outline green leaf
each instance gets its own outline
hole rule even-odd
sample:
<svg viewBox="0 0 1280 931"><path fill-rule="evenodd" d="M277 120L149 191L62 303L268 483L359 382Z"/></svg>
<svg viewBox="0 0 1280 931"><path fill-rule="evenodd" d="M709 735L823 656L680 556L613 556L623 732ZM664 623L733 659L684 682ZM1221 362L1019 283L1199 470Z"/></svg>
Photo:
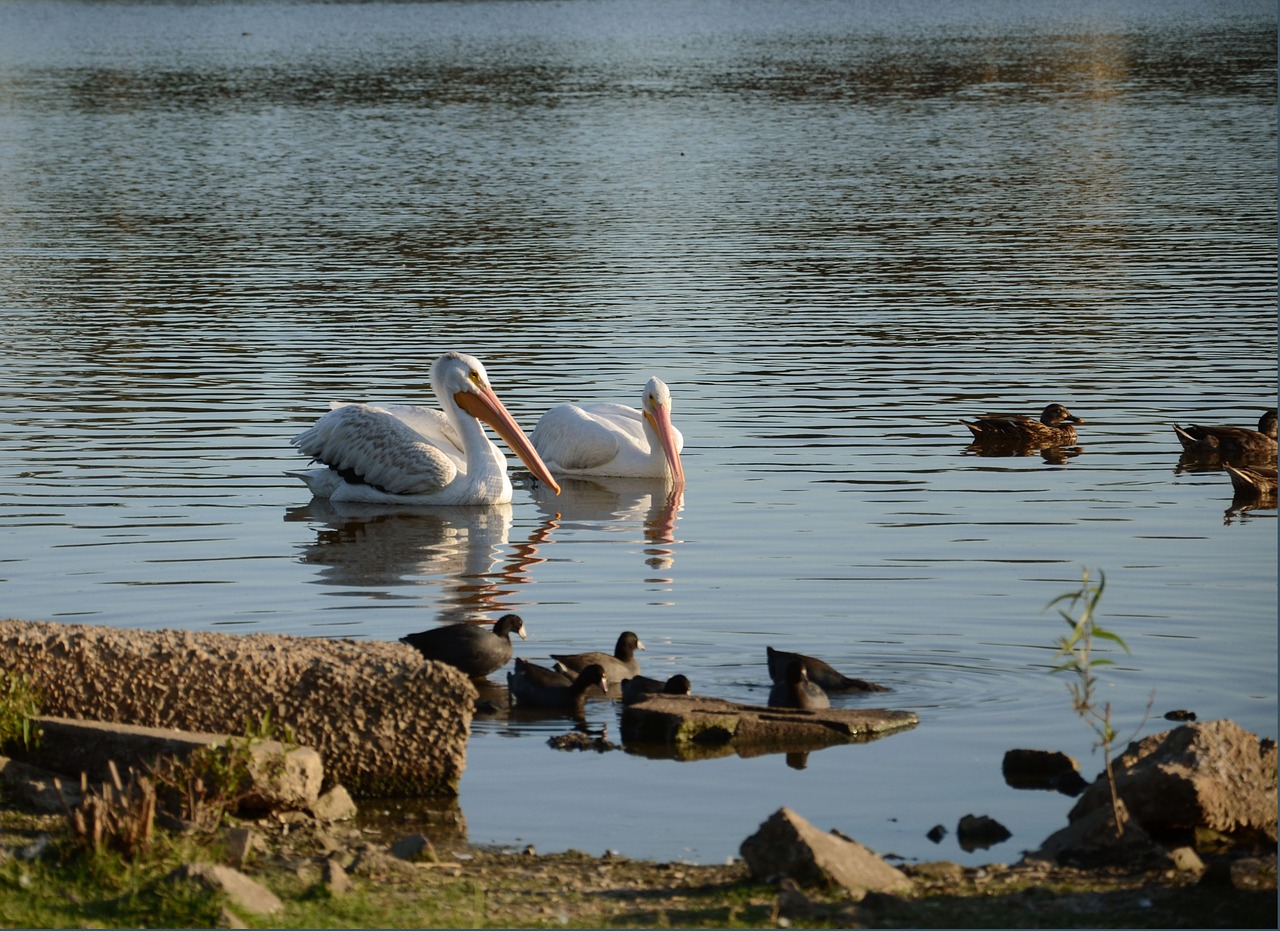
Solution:
<svg viewBox="0 0 1280 931"><path fill-rule="evenodd" d="M1116 643L1127 653L1131 652L1124 641L1120 636L1104 630L1095 626L1092 633L1094 637Z"/></svg>

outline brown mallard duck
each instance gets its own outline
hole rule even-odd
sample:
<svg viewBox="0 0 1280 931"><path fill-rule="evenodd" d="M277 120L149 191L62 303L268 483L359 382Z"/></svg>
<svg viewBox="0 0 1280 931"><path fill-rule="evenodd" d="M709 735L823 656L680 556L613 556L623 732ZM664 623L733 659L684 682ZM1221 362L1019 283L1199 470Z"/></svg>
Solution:
<svg viewBox="0 0 1280 931"><path fill-rule="evenodd" d="M1236 467L1224 461L1223 466L1228 473L1237 496L1246 497L1254 497L1275 496L1277 492L1277 470L1276 466L1264 467Z"/></svg>
<svg viewBox="0 0 1280 931"><path fill-rule="evenodd" d="M1071 414L1063 404L1053 403L1045 407L1038 421L1028 416L1007 414L988 414L980 416L974 421L960 420L972 433L975 443L1029 446L1055 446L1075 444L1077 436L1074 424L1083 424L1084 420Z"/></svg>
<svg viewBox="0 0 1280 931"><path fill-rule="evenodd" d="M1173 428L1185 452L1198 456L1218 456L1235 461L1244 460L1269 460L1275 462L1277 454L1277 410L1273 408L1265 411L1260 418L1257 430L1237 426L1221 425L1206 426L1192 424L1184 428L1174 423Z"/></svg>

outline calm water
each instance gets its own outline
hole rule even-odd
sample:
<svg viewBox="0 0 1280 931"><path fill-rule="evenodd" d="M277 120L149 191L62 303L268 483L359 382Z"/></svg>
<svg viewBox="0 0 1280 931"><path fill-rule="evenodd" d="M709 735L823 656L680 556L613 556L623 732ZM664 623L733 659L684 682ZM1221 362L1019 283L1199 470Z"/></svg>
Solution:
<svg viewBox="0 0 1280 931"><path fill-rule="evenodd" d="M688 673L698 692L763 703L766 644L813 652L895 691L837 703L917 710L920 727L870 744L821 750L798 770L778 756L682 763L625 753L566 754L545 745L569 721L499 715L477 719L460 798L471 841L706 861L724 860L779 805L905 858L1012 861L1063 823L1070 798L1004 786L1000 758L1012 746L1064 749L1092 776L1102 764L1051 665L1062 623L1043 607L1093 568L1108 574L1102 614L1133 650L1103 676L1120 732L1161 730L1175 707L1276 735L1276 510L1235 511L1222 473L1181 471L1171 422L1252 423L1276 398L1276 15L1273 3L664 2L81 4L0 2L0 613L69 622L391 640L444 621L520 612L532 633L521 656L609 647L623 628L640 633L648 674ZM409 513L334 512L283 472L303 464L287 442L336 399L427 403L429 361L454 347L484 359L499 394L527 429L554 402L607 399L633 403L650 373L671 384L686 446L687 495L674 508L651 486L574 486L547 502L520 473L510 507ZM996 408L1035 412L1054 399L1085 418L1079 454L1061 461L974 456L958 419ZM991 851L961 852L953 827L968 812L998 817L1014 837ZM617 708L593 703L588 724L619 738ZM924 835L939 822L953 832L935 846Z"/></svg>

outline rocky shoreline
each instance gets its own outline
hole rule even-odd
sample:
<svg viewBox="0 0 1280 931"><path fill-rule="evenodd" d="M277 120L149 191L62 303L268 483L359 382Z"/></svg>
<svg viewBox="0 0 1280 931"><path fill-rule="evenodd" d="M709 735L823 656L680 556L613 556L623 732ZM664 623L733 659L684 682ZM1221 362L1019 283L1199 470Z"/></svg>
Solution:
<svg viewBox="0 0 1280 931"><path fill-rule="evenodd" d="M1186 724L1136 742L1113 761L1117 801L1104 777L1083 790L1066 826L1016 864L963 868L953 863L892 864L838 831L822 831L788 808L772 813L742 845L740 861L721 867L646 863L618 857L479 850L466 844L463 821L412 814L374 824L342 788L350 778L364 790L401 782L455 790L476 693L470 682L450 668L422 661L410 647L276 637L134 632L10 621L0 623L0 660L30 674L60 718L38 718L50 741L23 761L0 760L6 795L26 807L67 814L82 800L39 766L61 771L69 786L77 768L101 777L102 757L131 761L228 741L227 735L174 731L173 722L226 721L253 714L265 701L305 746L266 744L255 747L289 763L261 768L267 785L222 833L223 862L184 864L178 877L239 903L240 912L268 920L290 906L270 888L305 880L302 895L342 896L355 885L365 894L421 895L451 880L510 887L512 909L496 912L507 927L573 922L646 925L656 917L684 913L687 926L717 926L721 919L694 920L694 904L725 898L743 903L724 912L723 924L751 920L847 925L925 924L926 911L944 897L960 912L1000 888L1014 917L1028 904L1028 890L1085 887L1095 896L1132 895L1135 927L1156 916L1173 927L1188 907L1185 896L1235 897L1226 925L1241 926L1239 916L1262 910L1263 926L1275 927L1277 816L1277 751L1275 741L1250 734L1228 720ZM1006 776L1024 779L1037 753L1016 750L1005 759ZM81 720L102 711L160 722L150 727ZM22 859L35 840L0 840L0 862ZM1072 763L1048 754L1052 781L1077 774ZM666 902L656 914L627 903L628 893ZM406 771L403 757L426 753L433 771ZM171 681L179 669L193 685L191 700L175 694ZM370 771L395 756L391 780ZM996 831L1001 826L979 817L969 829ZM857 730L864 723L833 720L823 726ZM420 700L406 710L405 689L419 689Z"/></svg>

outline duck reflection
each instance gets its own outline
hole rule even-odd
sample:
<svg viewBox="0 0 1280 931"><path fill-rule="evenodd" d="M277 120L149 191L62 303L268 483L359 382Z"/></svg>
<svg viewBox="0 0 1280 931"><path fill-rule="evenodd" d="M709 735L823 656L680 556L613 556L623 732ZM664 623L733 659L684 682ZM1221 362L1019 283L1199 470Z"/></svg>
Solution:
<svg viewBox="0 0 1280 931"><path fill-rule="evenodd" d="M1174 469L1174 475L1216 472L1223 473L1230 481L1233 492L1231 504L1224 512L1224 524L1229 524L1255 510L1277 510L1277 470L1274 460L1268 461L1263 457L1252 460L1245 458L1237 465L1223 459L1216 454L1184 451Z"/></svg>
<svg viewBox="0 0 1280 931"><path fill-rule="evenodd" d="M644 550L647 566L664 571L673 565L675 552L670 545L677 542L676 525L684 500L684 485L673 485L664 479L598 476L590 478L562 478L560 495L536 480L530 483L530 491L540 511L557 527L573 524L588 524L597 529L626 532L639 528L649 546Z"/></svg>
<svg viewBox="0 0 1280 931"><path fill-rule="evenodd" d="M1030 457L1038 454L1046 464L1061 465L1080 455L1084 451L1084 446L1055 446L1041 447L1033 443L1015 443L986 441L967 445L963 454L984 457Z"/></svg>
<svg viewBox="0 0 1280 931"><path fill-rule="evenodd" d="M1268 469L1273 476L1276 466L1276 459L1263 456L1254 457L1244 456L1234 459L1229 459L1212 452L1206 453L1183 451L1174 468L1174 474L1191 474L1213 472L1229 472L1231 467L1246 471L1267 473ZM1237 480L1233 477L1232 483L1238 487Z"/></svg>
<svg viewBox="0 0 1280 931"><path fill-rule="evenodd" d="M1228 463L1223 465L1230 478L1233 488L1233 499L1231 505L1224 513L1224 524L1230 524L1236 519L1253 510L1277 510L1277 470L1275 465L1251 467L1234 467Z"/></svg>
<svg viewBox="0 0 1280 931"><path fill-rule="evenodd" d="M514 609L516 587L529 583L529 567L543 559L537 548L548 529L540 526L528 542L512 546L508 540L513 520L511 504L485 506L400 508L313 498L307 505L287 510L284 520L316 522L316 542L302 547L301 562L319 567L318 584L383 590L375 598L406 597L395 593L407 584L435 585L441 587L439 622L468 621L485 614L501 614Z"/></svg>

